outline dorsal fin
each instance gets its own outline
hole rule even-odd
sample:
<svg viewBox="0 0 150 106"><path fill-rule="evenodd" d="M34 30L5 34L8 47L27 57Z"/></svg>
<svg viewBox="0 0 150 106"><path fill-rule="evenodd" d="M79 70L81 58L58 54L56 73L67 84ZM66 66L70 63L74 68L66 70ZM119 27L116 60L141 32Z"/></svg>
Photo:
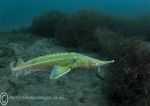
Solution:
<svg viewBox="0 0 150 106"><path fill-rule="evenodd" d="M23 64L25 62L21 59L23 58L19 58L17 63L16 66Z"/></svg>

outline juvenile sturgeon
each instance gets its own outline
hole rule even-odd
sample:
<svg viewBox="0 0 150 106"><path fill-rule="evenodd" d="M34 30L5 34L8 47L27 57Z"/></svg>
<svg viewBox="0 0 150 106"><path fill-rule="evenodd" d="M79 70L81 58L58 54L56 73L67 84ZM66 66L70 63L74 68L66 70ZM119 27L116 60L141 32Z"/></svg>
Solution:
<svg viewBox="0 0 150 106"><path fill-rule="evenodd" d="M56 53L43 56L38 57L30 60L26 62L25 63L22 59L18 60L18 62L14 68L14 64L15 65L13 61L10 65L10 67L13 73L16 73L14 74L18 75L18 73L29 73L33 71L39 71L48 70L52 69L50 77L50 79L56 79L63 75L64 75L70 71L75 68L83 68L81 67L87 68L94 67L98 67L102 66L106 64L113 63L114 61L115 60L107 61L103 61L93 58L77 53L71 52L67 53Z"/></svg>

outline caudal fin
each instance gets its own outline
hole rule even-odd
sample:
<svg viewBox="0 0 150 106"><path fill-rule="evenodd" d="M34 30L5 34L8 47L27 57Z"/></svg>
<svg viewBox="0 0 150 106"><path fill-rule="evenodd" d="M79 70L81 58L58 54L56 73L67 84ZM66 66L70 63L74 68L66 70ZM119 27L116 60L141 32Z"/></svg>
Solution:
<svg viewBox="0 0 150 106"><path fill-rule="evenodd" d="M20 65L24 63L22 59L18 59L18 62L16 64L14 61L10 63L10 69L12 73L12 76L18 77L20 75L24 73L21 71L17 71L15 68Z"/></svg>
<svg viewBox="0 0 150 106"><path fill-rule="evenodd" d="M14 71L14 67L15 63L14 61L10 63L10 70L13 71Z"/></svg>

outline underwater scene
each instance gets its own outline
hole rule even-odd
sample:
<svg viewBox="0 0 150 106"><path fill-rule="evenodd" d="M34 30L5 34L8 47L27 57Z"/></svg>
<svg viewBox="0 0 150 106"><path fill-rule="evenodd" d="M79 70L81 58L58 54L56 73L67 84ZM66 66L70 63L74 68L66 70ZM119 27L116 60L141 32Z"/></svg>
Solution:
<svg viewBox="0 0 150 106"><path fill-rule="evenodd" d="M12 0L0 0L0 106L150 106L150 0L69 0Z"/></svg>

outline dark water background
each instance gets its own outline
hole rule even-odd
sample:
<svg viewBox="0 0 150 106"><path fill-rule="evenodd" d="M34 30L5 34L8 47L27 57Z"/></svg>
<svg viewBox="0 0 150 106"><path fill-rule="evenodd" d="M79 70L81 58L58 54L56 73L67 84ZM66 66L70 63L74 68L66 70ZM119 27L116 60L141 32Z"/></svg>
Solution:
<svg viewBox="0 0 150 106"><path fill-rule="evenodd" d="M39 15L42 11L55 10L59 10L67 12L71 12L76 11L80 9L100 9L100 10L105 12L119 15L130 16L134 16L150 12L150 1L148 0L0 0L0 30L6 30L14 28L17 28L21 26L25 26L30 24L32 20L33 17Z"/></svg>

